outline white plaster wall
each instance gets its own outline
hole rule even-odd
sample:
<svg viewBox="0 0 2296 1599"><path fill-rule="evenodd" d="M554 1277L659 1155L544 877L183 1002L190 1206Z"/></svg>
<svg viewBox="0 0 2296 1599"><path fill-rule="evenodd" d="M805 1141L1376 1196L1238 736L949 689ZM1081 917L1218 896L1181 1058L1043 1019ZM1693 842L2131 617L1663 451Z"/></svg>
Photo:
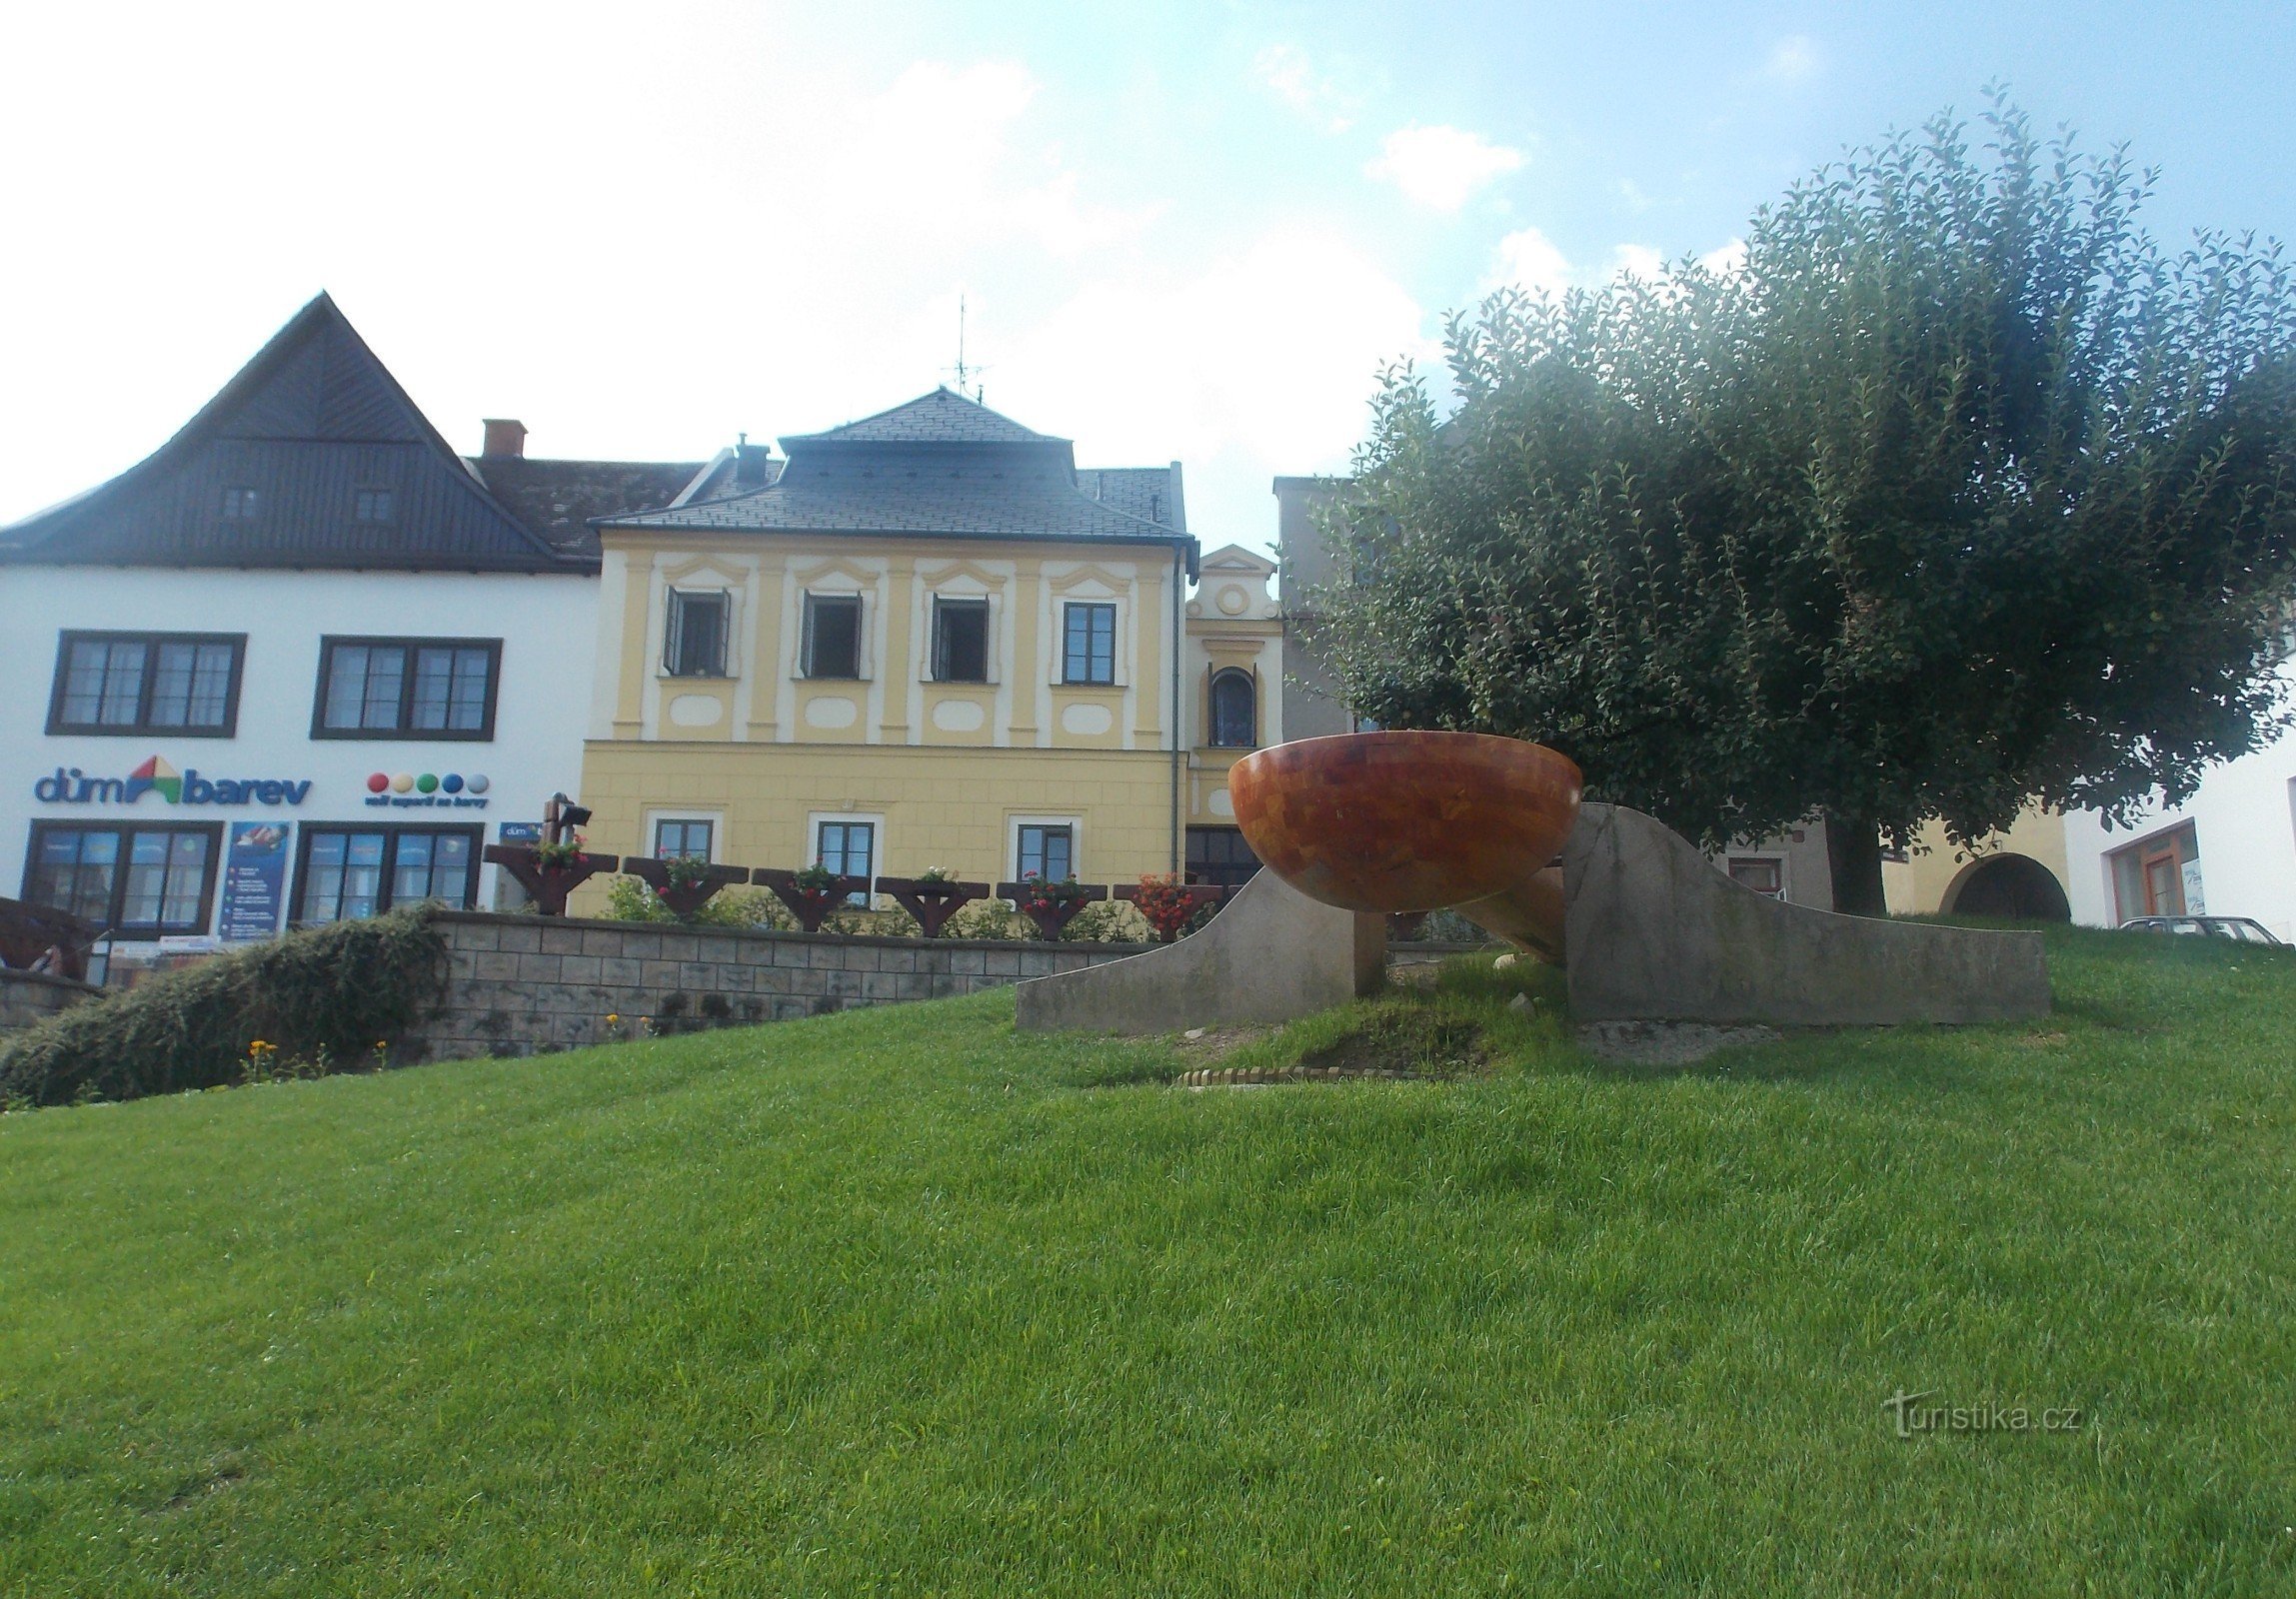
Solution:
<svg viewBox="0 0 2296 1599"><path fill-rule="evenodd" d="M2287 735L2263 750L2221 766L2207 776L2189 802L2179 807L2149 806L2133 828L2107 831L2097 812L2075 811L2065 816L2069 895L2075 922L2109 926L2116 918L2105 855L2154 832L2190 819L2194 824L2207 912L2255 918L2285 940L2296 941L2296 812L2291 812L2291 781L2296 779L2296 734ZM2296 707L2296 662L2282 666L2283 703Z"/></svg>
<svg viewBox="0 0 2296 1599"><path fill-rule="evenodd" d="M0 895L20 893L32 819L484 822L491 843L503 821L539 821L544 800L555 791L578 793L584 728L592 695L598 583L584 576L205 571L0 566ZM69 629L244 633L248 638L235 738L48 736L45 730L61 632ZM494 737L491 741L312 740L320 639L328 635L500 638L503 643ZM309 780L312 787L300 806L230 805L172 806L149 793L136 803L39 803L33 786L60 767L120 778L153 754L204 777ZM374 772L485 773L491 784L484 809L382 809L365 805L367 776ZM493 903L495 867L482 867L479 904Z"/></svg>

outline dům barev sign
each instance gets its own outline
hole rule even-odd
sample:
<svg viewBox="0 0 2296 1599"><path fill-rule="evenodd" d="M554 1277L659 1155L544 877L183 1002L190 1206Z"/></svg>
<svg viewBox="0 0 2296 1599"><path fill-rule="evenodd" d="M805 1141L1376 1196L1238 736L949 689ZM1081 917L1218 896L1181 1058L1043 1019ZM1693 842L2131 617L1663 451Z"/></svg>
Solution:
<svg viewBox="0 0 2296 1599"><path fill-rule="evenodd" d="M59 767L52 775L34 782L35 800L44 803L135 803L154 792L167 803L181 805L220 805L253 804L299 806L313 788L310 780L210 778L193 769L182 771L155 755L124 777L89 776L80 769Z"/></svg>

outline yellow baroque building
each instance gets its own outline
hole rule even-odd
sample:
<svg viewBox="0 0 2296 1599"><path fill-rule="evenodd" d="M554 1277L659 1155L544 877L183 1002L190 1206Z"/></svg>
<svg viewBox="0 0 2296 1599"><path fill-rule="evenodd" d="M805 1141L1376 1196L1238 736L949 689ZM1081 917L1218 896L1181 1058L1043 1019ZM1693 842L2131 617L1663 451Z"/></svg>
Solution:
<svg viewBox="0 0 2296 1599"><path fill-rule="evenodd" d="M1281 621L1267 587L1274 564L1233 546L1202 557L1185 524L1179 467L1078 470L1070 442L1036 433L958 394L945 390L826 433L782 439L784 460L745 444L733 494L603 521L600 635L582 785L592 848L624 854L694 854L741 866L826 865L852 874L910 876L933 866L992 882L1034 873L1110 884L1176 869L1198 880L1237 881L1252 868L1227 805L1225 768L1244 751L1281 740Z"/></svg>

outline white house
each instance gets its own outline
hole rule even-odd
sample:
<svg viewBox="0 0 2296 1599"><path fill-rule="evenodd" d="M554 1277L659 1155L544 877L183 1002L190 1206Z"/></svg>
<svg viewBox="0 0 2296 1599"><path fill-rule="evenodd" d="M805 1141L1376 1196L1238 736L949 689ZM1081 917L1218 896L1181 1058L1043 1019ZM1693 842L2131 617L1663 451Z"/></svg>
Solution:
<svg viewBox="0 0 2296 1599"><path fill-rule="evenodd" d="M517 423L489 423L487 454L467 462L451 450L324 294L299 313L177 436L139 466L76 499L0 531L0 678L15 690L0 703L0 890L84 916L133 946L245 939L428 897L466 906L498 902L481 846L539 821L545 799L580 782L599 562L588 515L677 498L724 466L526 461Z"/></svg>
<svg viewBox="0 0 2296 1599"><path fill-rule="evenodd" d="M2296 941L2296 732L2209 773L2191 799L2179 807L2150 806L2131 827L2108 829L2096 812L2072 812L2065 819L2070 894L2075 921L2105 925L2147 914L2210 914L2253 918L2286 941ZM2296 705L2296 661L2280 666L2284 704Z"/></svg>

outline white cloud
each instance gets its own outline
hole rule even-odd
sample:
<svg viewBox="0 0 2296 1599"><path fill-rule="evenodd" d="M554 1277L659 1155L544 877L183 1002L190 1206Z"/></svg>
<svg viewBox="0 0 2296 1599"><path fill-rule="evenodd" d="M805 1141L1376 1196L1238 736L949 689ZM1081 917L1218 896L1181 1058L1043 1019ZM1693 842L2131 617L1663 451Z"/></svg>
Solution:
<svg viewBox="0 0 2296 1599"><path fill-rule="evenodd" d="M1624 242L1613 248L1609 277L1633 277L1654 281L1662 275L1666 262L1663 253L1655 247Z"/></svg>
<svg viewBox="0 0 2296 1599"><path fill-rule="evenodd" d="M1480 286L1484 294L1503 287L1514 287L1558 298L1570 288L1596 289L1619 276L1655 281L1662 277L1670 261L1657 246L1626 242L1613 246L1607 264L1597 267L1576 267L1542 231L1532 226L1506 235L1497 244L1491 269ZM1742 239L1734 238L1698 257L1699 263L1715 273L1735 271L1744 261L1746 246Z"/></svg>
<svg viewBox="0 0 2296 1599"><path fill-rule="evenodd" d="M1458 211L1476 192L1498 178L1523 166L1525 157L1519 150L1489 143L1478 134L1444 125L1412 125L1389 134L1383 142L1381 156L1364 166L1366 176L1394 183L1407 199L1423 207L1445 213Z"/></svg>
<svg viewBox="0 0 2296 1599"><path fill-rule="evenodd" d="M1531 227L1508 234L1499 241L1495 268L1483 287L1487 290L1508 285L1558 298L1574 283L1573 271L1566 257L1541 230Z"/></svg>
<svg viewBox="0 0 2296 1599"><path fill-rule="evenodd" d="M1814 76L1824 63L1817 44L1808 35L1794 34L1780 39L1772 47L1764 63L1764 75L1780 84L1797 84Z"/></svg>
<svg viewBox="0 0 2296 1599"><path fill-rule="evenodd" d="M1260 51L1252 62L1253 74L1279 101L1326 133L1337 134L1351 127L1362 102L1362 96L1343 87L1334 77L1317 73L1303 49L1287 43L1275 43Z"/></svg>
<svg viewBox="0 0 2296 1599"><path fill-rule="evenodd" d="M1190 506L1205 506L1204 488L1219 490L1217 504L1262 504L1270 476L1339 469L1367 428L1367 404L1382 364L1435 355L1419 305L1379 265L1339 237L1316 231L1280 229L1190 274L1139 273L1090 284L1005 349L987 399L1001 410L1077 438L1079 459L1089 465L1149 463L1179 457L1187 466ZM1206 542L1264 537L1264 524L1196 527Z"/></svg>

